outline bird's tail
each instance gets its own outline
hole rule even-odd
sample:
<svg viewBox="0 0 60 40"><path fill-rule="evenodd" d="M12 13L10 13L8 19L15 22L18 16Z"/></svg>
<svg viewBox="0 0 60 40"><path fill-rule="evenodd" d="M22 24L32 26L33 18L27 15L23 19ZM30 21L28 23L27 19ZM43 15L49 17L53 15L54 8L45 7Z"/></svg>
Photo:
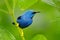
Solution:
<svg viewBox="0 0 60 40"><path fill-rule="evenodd" d="M13 22L12 23L13 25L17 25Z"/></svg>

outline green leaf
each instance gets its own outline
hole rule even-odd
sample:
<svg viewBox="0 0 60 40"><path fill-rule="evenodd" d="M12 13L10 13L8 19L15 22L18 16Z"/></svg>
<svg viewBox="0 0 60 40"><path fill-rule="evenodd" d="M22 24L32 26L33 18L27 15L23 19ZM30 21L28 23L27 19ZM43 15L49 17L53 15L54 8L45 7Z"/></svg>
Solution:
<svg viewBox="0 0 60 40"><path fill-rule="evenodd" d="M15 35L15 39L17 40L21 39L21 38L19 34L18 30L14 25L13 27L10 15L8 15L2 12L0 12L0 26L1 24L0 28L6 29L5 33L7 31L9 31L14 37ZM2 38L3 38L3 37L2 36Z"/></svg>
<svg viewBox="0 0 60 40"><path fill-rule="evenodd" d="M41 34L46 35L47 39L48 40L60 40L59 36L60 38L60 36L57 35L60 35L60 24L59 26L60 22L60 12L58 8L56 6L58 5L55 5L55 1L54 3L53 1L53 0L48 2L51 2L49 4L47 1L47 3L43 1L39 1L35 3L35 4L28 8L28 11L30 9L38 11L40 11L40 14L36 14L36 15L33 20L33 24L27 28L25 29L24 30L26 40L30 40L37 34ZM52 1L54 4L53 4L51 3ZM59 5L58 7L60 7ZM50 4L51 4L51 5L50 6ZM26 34L26 32L27 32L27 33Z"/></svg>
<svg viewBox="0 0 60 40"><path fill-rule="evenodd" d="M3 35L3 37L1 36L1 39L0 40L21 40L21 37L19 32L18 29L16 28L17 27L12 24L12 22L14 22L14 20L13 20L12 16L11 17L12 13L11 12L12 12L16 5L14 5L14 2L11 2L15 0L0 0L0 28L3 28L2 30L0 30L2 32L1 35ZM4 31L6 32L4 33ZM14 38L13 38L14 35ZM17 2L17 1L16 1ZM5 30L4 30L5 29ZM2 31L3 30L3 31ZM7 31L8 31L8 32ZM3 34L2 34L3 33ZM14 38L15 38L15 39Z"/></svg>
<svg viewBox="0 0 60 40"><path fill-rule="evenodd" d="M47 38L43 35L39 34L35 36L34 37L32 40L47 40Z"/></svg>
<svg viewBox="0 0 60 40"><path fill-rule="evenodd" d="M0 31L1 33L0 34L4 36L2 37L1 35L0 37L1 39L0 40L5 40L3 39L8 40L6 39L11 40L22 40L22 38L19 32L19 31L16 26L15 26L11 23L14 22L17 20L14 21L14 19L15 19L22 14L24 14L22 13L26 10L31 10L40 11L40 13L35 15L33 19L33 21L32 25L31 25L28 27L24 29L22 30L24 30L24 34L25 40L60 40L60 1L58 0L0 0ZM42 35L41 36L41 34L42 34Z"/></svg>
<svg viewBox="0 0 60 40"><path fill-rule="evenodd" d="M19 2L19 6L21 10L26 10L27 9L38 1L39 0L18 0Z"/></svg>
<svg viewBox="0 0 60 40"><path fill-rule="evenodd" d="M2 28L0 28L0 40L16 40L16 39L9 31ZM1 25L0 27L2 27Z"/></svg>

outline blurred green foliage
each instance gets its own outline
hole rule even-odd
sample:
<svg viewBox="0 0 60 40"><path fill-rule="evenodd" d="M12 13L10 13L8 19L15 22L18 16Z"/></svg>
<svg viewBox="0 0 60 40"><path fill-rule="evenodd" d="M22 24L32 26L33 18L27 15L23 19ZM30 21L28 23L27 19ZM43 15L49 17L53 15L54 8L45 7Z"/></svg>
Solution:
<svg viewBox="0 0 60 40"><path fill-rule="evenodd" d="M19 34L18 29L11 23L14 21L9 13L8 7L9 9L13 10L14 8L14 12L15 18L16 18L21 15L24 11L32 9L33 10L40 11L40 14L36 14L33 20L33 24L31 25L27 28L23 29L24 30L24 34L25 40L60 40L60 0L0 0L0 40L22 40L20 35ZM7 7L7 5L8 5L8 6ZM9 8L9 7L10 7L11 8Z"/></svg>

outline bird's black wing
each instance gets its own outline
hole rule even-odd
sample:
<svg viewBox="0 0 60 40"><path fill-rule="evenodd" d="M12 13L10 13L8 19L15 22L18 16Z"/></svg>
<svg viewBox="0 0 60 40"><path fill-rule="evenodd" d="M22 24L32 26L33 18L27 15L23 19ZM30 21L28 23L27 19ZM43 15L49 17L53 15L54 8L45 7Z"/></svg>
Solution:
<svg viewBox="0 0 60 40"><path fill-rule="evenodd" d="M21 17L20 15L17 19L17 20L21 19Z"/></svg>

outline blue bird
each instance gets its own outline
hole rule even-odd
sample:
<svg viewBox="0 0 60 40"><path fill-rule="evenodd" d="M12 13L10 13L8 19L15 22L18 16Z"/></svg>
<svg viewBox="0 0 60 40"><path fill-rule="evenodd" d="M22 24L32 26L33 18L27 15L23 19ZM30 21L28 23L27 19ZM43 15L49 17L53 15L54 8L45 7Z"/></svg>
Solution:
<svg viewBox="0 0 60 40"><path fill-rule="evenodd" d="M34 15L37 13L38 13L40 12L36 12L32 10L27 10L29 11L23 12L25 13L17 18L17 23L19 23L19 27L22 28L22 29L27 27L32 24ZM14 24L14 23L13 22L13 24Z"/></svg>

